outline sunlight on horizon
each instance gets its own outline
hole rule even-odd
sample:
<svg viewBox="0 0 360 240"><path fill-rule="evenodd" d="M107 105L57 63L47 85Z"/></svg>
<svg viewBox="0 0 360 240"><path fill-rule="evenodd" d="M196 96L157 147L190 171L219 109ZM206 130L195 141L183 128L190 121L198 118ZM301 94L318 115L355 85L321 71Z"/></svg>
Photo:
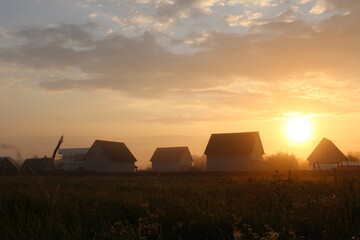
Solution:
<svg viewBox="0 0 360 240"><path fill-rule="evenodd" d="M310 139L311 138L313 129L312 130L312 125L309 119L304 117L295 117L289 119L286 125L286 134L290 141L297 144L303 143Z"/></svg>

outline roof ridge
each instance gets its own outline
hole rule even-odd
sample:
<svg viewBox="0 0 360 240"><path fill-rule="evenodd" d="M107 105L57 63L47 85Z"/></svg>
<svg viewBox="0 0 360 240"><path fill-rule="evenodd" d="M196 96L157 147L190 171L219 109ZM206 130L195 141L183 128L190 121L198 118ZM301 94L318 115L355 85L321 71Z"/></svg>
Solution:
<svg viewBox="0 0 360 240"><path fill-rule="evenodd" d="M213 133L210 135L214 135L227 134L244 134L255 133L259 133L259 131L249 131L247 132L240 132L226 133Z"/></svg>
<svg viewBox="0 0 360 240"><path fill-rule="evenodd" d="M166 149L179 148L184 148L185 149L189 147L187 146L180 146L178 147L158 147L155 149Z"/></svg>
<svg viewBox="0 0 360 240"><path fill-rule="evenodd" d="M114 143L125 143L123 142L114 141L102 140L96 139L94 142L101 142Z"/></svg>

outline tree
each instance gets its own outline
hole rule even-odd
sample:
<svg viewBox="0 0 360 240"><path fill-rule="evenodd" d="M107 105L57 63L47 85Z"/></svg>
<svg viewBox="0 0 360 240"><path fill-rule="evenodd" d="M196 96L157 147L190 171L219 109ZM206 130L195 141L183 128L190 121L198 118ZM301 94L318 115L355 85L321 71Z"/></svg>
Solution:
<svg viewBox="0 0 360 240"><path fill-rule="evenodd" d="M347 156L349 162L360 162L360 152L350 152Z"/></svg>
<svg viewBox="0 0 360 240"><path fill-rule="evenodd" d="M267 164L267 169L272 170L298 170L299 168L298 160L297 159L294 154L290 154L282 152L278 152L278 153L266 156L265 157L264 159Z"/></svg>

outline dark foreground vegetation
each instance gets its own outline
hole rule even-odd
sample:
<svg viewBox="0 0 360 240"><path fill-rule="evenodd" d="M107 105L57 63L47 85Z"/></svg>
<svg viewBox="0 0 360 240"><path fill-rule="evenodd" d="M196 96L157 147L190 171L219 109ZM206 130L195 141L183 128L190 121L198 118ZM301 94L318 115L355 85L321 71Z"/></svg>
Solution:
<svg viewBox="0 0 360 240"><path fill-rule="evenodd" d="M274 172L238 173L188 173L182 174L140 173L116 175L48 176L22 176L0 177L0 239L157 239L360 239L360 172L326 171L318 172L304 171L278 173Z"/></svg>

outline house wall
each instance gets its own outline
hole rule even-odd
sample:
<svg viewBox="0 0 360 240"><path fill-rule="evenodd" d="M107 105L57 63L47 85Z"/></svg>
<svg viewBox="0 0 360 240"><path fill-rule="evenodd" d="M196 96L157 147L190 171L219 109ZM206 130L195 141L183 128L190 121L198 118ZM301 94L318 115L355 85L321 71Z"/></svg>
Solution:
<svg viewBox="0 0 360 240"><path fill-rule="evenodd" d="M266 170L267 168L267 163L263 160L253 160L252 163L253 170Z"/></svg>
<svg viewBox="0 0 360 240"><path fill-rule="evenodd" d="M252 162L251 160L251 156L249 155L244 155L240 156L207 156L207 170L210 171L242 171L253 170Z"/></svg>
<svg viewBox="0 0 360 240"><path fill-rule="evenodd" d="M72 155L63 155L62 159L60 160L61 162L61 168L66 171L75 171L79 169L84 166L84 159L85 154L76 154Z"/></svg>
<svg viewBox="0 0 360 240"><path fill-rule="evenodd" d="M263 161L263 149L261 147L261 140L257 138L257 139L254 144L253 153L252 151L251 158L254 160Z"/></svg>
<svg viewBox="0 0 360 240"><path fill-rule="evenodd" d="M315 169L318 170L328 170L335 169L337 168L337 164L323 164L319 163L321 164L310 165L309 168L313 170Z"/></svg>
<svg viewBox="0 0 360 240"><path fill-rule="evenodd" d="M59 149L59 153L61 156L59 160L59 164L60 168L66 171L75 171L80 169L84 167L84 158L86 154L89 149L87 148L69 148L67 149Z"/></svg>
<svg viewBox="0 0 360 240"><path fill-rule="evenodd" d="M84 168L87 171L100 172L134 172L135 170L135 163L133 162L111 162L106 155L102 149L102 148L97 145L93 145L95 146L88 151L90 151L86 157L85 161Z"/></svg>
<svg viewBox="0 0 360 240"><path fill-rule="evenodd" d="M18 168L12 164L12 163L7 160L2 160L4 161L0 161L0 174L13 174L18 172Z"/></svg>
<svg viewBox="0 0 360 240"><path fill-rule="evenodd" d="M189 152L186 152L181 159L180 162L152 162L152 170L157 171L185 171L192 167L192 162L193 160Z"/></svg>
<svg viewBox="0 0 360 240"><path fill-rule="evenodd" d="M193 161L192 157L188 151L183 155L183 156L180 163L183 169L183 170L187 170L187 169L192 167L192 163Z"/></svg>
<svg viewBox="0 0 360 240"><path fill-rule="evenodd" d="M84 166L84 162L82 161L68 161L64 160L61 164L61 169L62 169L66 171L76 171L82 169Z"/></svg>
<svg viewBox="0 0 360 240"><path fill-rule="evenodd" d="M152 162L152 170L155 171L181 171L182 169L181 165L178 163L174 163L156 162Z"/></svg>

